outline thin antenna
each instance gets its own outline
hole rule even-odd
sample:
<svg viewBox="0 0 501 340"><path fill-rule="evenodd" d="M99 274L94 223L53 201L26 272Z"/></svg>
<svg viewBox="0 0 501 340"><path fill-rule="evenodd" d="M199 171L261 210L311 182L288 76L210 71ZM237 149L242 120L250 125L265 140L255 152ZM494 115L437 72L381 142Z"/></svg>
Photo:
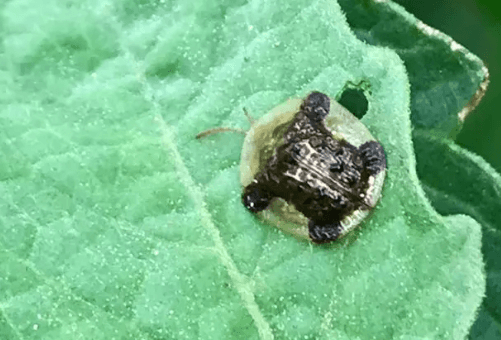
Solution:
<svg viewBox="0 0 501 340"><path fill-rule="evenodd" d="M231 132L240 133L246 135L247 131L242 129L225 127L217 127L219 128L215 128L207 130L201 132L196 135L196 139L201 139L214 134L224 132ZM248 113L245 107L243 109L244 113L248 120L251 126L255 123L255 119Z"/></svg>
<svg viewBox="0 0 501 340"><path fill-rule="evenodd" d="M204 138L213 134L224 132L231 132L240 133L245 135L246 131L241 129L225 127L217 127L219 128L215 128L204 131L201 132L196 135L196 139L200 139Z"/></svg>
<svg viewBox="0 0 501 340"><path fill-rule="evenodd" d="M255 119L250 115L245 107L243 109L244 113L248 120L251 126L252 127L255 122Z"/></svg>

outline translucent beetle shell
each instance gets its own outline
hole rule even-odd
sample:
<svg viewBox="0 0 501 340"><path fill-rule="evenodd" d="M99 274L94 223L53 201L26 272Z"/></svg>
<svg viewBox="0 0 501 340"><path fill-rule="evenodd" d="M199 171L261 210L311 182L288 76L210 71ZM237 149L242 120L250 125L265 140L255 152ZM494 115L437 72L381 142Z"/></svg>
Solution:
<svg viewBox="0 0 501 340"><path fill-rule="evenodd" d="M268 224L273 225L284 231L317 243L327 243L344 236L362 222L376 204L381 194L386 170L386 161L383 149L366 128L354 115L324 94L319 92L312 92L304 99L291 99L276 107L256 122L252 122L251 128L246 134L242 150L240 169L241 183L243 187L242 201L246 208ZM227 131L223 128L215 131ZM200 136L208 134L204 132Z"/></svg>

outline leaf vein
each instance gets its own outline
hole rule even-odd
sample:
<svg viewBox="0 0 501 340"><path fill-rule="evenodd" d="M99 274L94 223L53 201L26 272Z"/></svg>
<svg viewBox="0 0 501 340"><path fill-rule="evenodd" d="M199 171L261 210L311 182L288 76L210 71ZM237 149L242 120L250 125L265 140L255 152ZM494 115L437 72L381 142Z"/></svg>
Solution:
<svg viewBox="0 0 501 340"><path fill-rule="evenodd" d="M195 183L183 161L181 156L175 145L172 131L158 113L154 118L160 127L162 135L162 140L167 150L172 156L180 180L187 190L200 214L202 223L211 235L214 243L216 252L219 256L220 260L225 267L237 290L243 302L245 307L253 319L258 331L260 338L264 340L270 340L274 338L271 328L259 309L254 297L252 286L249 279L239 271L237 267L224 244L218 229L215 225L203 199L203 193ZM155 107L158 105L153 103Z"/></svg>
<svg viewBox="0 0 501 340"><path fill-rule="evenodd" d="M2 304L0 304L0 313L9 327L11 328L18 338L18 339L23 340L24 338L17 328L15 327L14 326L12 322L8 316Z"/></svg>

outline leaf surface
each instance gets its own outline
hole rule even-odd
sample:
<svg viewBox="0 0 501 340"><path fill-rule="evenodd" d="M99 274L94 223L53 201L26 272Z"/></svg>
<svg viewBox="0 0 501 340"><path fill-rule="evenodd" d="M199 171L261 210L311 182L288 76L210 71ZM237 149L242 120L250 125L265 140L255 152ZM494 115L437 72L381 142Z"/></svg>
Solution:
<svg viewBox="0 0 501 340"><path fill-rule="evenodd" d="M43 6L32 0L2 3L0 70L5 91L0 92L0 151L0 334L7 339L258 339L458 339L466 337L484 293L480 225L465 215L443 217L436 213L426 198L417 178L411 136L409 84L403 63L392 50L365 45L353 35L337 3L330 1L248 1L82 2L47 0ZM347 83L364 83L369 108L362 121L387 150L388 172L382 198L371 219L362 226L354 242L339 242L323 248L302 242L258 222L241 204L238 167L242 136L221 135L202 142L193 139L199 131L221 125L248 128L242 107L258 118L287 98L318 90L339 98Z"/></svg>

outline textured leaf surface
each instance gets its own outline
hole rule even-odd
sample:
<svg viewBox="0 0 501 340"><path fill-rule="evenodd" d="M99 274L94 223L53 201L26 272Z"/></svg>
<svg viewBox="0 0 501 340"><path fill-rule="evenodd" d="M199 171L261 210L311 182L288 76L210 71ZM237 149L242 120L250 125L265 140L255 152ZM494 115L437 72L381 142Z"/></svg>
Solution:
<svg viewBox="0 0 501 340"><path fill-rule="evenodd" d="M43 6L32 0L2 3L0 82L6 90L0 93L0 151L0 334L7 339L144 339L458 339L466 337L484 292L479 225L467 215L443 217L436 213L426 199L417 179L411 137L409 85L401 59L392 51L363 44L352 34L338 5L332 1L297 1L205 2L45 1ZM370 108L362 120L387 151L388 175L381 202L369 222L363 225L357 240L320 247L301 242L259 222L241 206L238 166L242 136L222 135L201 143L192 137L201 130L221 124L247 128L242 106L258 117L290 96L301 96L316 88L338 98L347 82L357 84L364 81Z"/></svg>
<svg viewBox="0 0 501 340"><path fill-rule="evenodd" d="M448 141L431 137L422 132L414 132L414 142L416 153L418 175L428 196L436 210L443 215L464 214L471 216L482 225L482 252L484 256L487 281L486 296L478 319L471 330L470 339L501 339L501 333L499 329L501 322L501 264L499 260L501 256L501 176L481 158Z"/></svg>
<svg viewBox="0 0 501 340"><path fill-rule="evenodd" d="M362 1L340 0L340 4L345 12L350 26L358 38L371 45L388 47L395 51L404 62L408 75L411 88L411 118L413 126L423 129L432 129L444 136L454 137L469 113L474 109L486 91L489 79L488 71L481 60L456 42L446 35L428 26L407 12L398 4L388 1Z"/></svg>

